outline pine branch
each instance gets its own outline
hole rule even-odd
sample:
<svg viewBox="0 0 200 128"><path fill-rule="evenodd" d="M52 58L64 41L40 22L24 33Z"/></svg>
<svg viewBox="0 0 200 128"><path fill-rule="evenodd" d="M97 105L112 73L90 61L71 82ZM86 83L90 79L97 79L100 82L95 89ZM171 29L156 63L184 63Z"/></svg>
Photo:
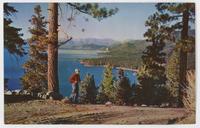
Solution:
<svg viewBox="0 0 200 128"><path fill-rule="evenodd" d="M80 12L88 15L92 15L89 13L87 12L89 11L85 11L79 8L76 4L68 3L66 4L71 5L69 6L73 7Z"/></svg>

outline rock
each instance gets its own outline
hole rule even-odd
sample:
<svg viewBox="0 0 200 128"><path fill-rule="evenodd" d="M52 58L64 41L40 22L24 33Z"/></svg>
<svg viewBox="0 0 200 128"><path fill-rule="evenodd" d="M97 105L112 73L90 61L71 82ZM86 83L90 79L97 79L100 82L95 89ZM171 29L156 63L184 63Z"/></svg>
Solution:
<svg viewBox="0 0 200 128"><path fill-rule="evenodd" d="M4 92L5 95L12 95L12 93L9 89L8 91Z"/></svg>
<svg viewBox="0 0 200 128"><path fill-rule="evenodd" d="M161 108L168 107L169 107L169 103L162 103L160 106Z"/></svg>
<svg viewBox="0 0 200 128"><path fill-rule="evenodd" d="M112 102L108 101L105 103L105 106L112 106Z"/></svg>
<svg viewBox="0 0 200 128"><path fill-rule="evenodd" d="M37 92L37 97L41 98L42 96L43 95L39 92L38 94Z"/></svg>
<svg viewBox="0 0 200 128"><path fill-rule="evenodd" d="M49 99L50 98L49 95L46 94L46 97L44 98Z"/></svg>
<svg viewBox="0 0 200 128"><path fill-rule="evenodd" d="M43 94L41 98L43 99L47 99L47 95L45 94Z"/></svg>
<svg viewBox="0 0 200 128"><path fill-rule="evenodd" d="M46 94L49 99L54 100L60 100L64 97L60 94L55 92L47 92Z"/></svg>
<svg viewBox="0 0 200 128"><path fill-rule="evenodd" d="M23 91L25 90L20 90L19 95L23 95Z"/></svg>
<svg viewBox="0 0 200 128"><path fill-rule="evenodd" d="M70 99L68 97L64 97L66 98L62 99L62 102L67 104L71 103Z"/></svg>
<svg viewBox="0 0 200 128"><path fill-rule="evenodd" d="M141 107L147 107L147 105L146 104L142 104Z"/></svg>
<svg viewBox="0 0 200 128"><path fill-rule="evenodd" d="M40 93L37 93L37 97L40 98L44 99L44 95L46 95L46 94L42 92L38 92Z"/></svg>
<svg viewBox="0 0 200 128"><path fill-rule="evenodd" d="M26 90L23 90L23 95L28 95L30 93Z"/></svg>
<svg viewBox="0 0 200 128"><path fill-rule="evenodd" d="M21 90L19 89L12 91L15 92L16 95L20 95Z"/></svg>
<svg viewBox="0 0 200 128"><path fill-rule="evenodd" d="M12 95L16 95L16 92L14 91L12 91Z"/></svg>
<svg viewBox="0 0 200 128"><path fill-rule="evenodd" d="M50 96L49 98L50 100L54 100L53 96Z"/></svg>

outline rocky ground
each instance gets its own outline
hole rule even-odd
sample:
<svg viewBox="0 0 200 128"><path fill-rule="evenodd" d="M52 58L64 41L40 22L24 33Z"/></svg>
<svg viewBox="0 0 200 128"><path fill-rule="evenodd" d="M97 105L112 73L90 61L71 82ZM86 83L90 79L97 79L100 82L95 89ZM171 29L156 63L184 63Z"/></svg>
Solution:
<svg viewBox="0 0 200 128"><path fill-rule="evenodd" d="M144 107L122 106L116 106L112 105L108 106L102 105L80 105L68 104L61 101L47 100L29 100L21 102L13 103L5 103L5 123L8 124L170 124L179 123L188 124L195 123L195 115L191 116L189 112L182 108L160 108Z"/></svg>

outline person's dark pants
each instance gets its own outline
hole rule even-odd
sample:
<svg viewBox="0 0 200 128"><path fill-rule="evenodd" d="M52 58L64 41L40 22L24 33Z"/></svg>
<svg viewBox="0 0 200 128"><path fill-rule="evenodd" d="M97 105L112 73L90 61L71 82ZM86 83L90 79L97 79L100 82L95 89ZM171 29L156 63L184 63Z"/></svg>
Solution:
<svg viewBox="0 0 200 128"><path fill-rule="evenodd" d="M78 95L79 89L78 88L78 84L76 84L74 85L73 83L72 88L72 92L70 98L73 103L78 103Z"/></svg>

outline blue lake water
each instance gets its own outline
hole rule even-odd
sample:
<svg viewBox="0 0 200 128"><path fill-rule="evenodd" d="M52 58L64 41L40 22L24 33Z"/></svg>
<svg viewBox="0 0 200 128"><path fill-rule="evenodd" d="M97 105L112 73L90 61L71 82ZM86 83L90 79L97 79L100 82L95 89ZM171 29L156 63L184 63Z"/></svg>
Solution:
<svg viewBox="0 0 200 128"><path fill-rule="evenodd" d="M96 86L99 86L103 77L103 75L104 67L100 66L97 66L87 67L82 64L78 61L81 58L91 58L98 57L97 51L89 50L66 50L60 49L59 52L58 66L59 74L59 83L60 93L65 96L69 96L71 92L71 85L68 80L70 76L74 71L75 67L76 68L80 69L81 73L80 71L81 80L83 80L86 74L89 73L94 75L95 82ZM20 78L24 75L24 71L22 67L23 63L28 59L28 56L20 57L15 57L9 54L7 50L4 50L4 78L9 78L8 87L10 90L19 89L23 87L20 83ZM130 79L131 84L137 83L136 74L130 71L125 71L125 75ZM113 68L113 74L116 78L117 76L117 69Z"/></svg>

